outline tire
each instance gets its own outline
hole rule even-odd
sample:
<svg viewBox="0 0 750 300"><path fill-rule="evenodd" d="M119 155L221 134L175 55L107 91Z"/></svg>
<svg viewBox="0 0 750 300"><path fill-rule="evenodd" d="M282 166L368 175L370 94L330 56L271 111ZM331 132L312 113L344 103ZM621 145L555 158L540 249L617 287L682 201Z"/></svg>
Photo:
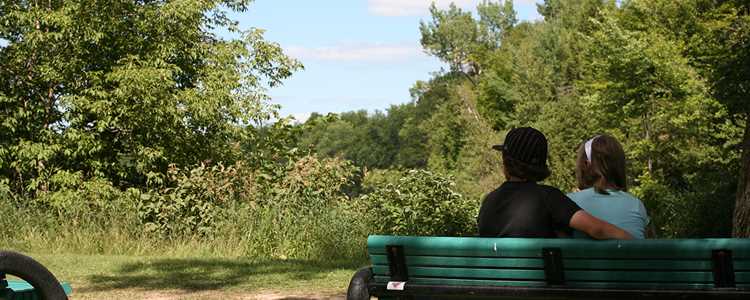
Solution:
<svg viewBox="0 0 750 300"><path fill-rule="evenodd" d="M10 274L18 277L24 280L34 287L43 300L63 300L68 299L61 285L52 273L40 263L29 257L16 252L6 251L0 251L0 273Z"/></svg>
<svg viewBox="0 0 750 300"><path fill-rule="evenodd" d="M369 292L368 285L370 281L373 277L372 271L370 267L363 267L356 272L352 278L349 285L347 293L347 300L369 300L370 296Z"/></svg>

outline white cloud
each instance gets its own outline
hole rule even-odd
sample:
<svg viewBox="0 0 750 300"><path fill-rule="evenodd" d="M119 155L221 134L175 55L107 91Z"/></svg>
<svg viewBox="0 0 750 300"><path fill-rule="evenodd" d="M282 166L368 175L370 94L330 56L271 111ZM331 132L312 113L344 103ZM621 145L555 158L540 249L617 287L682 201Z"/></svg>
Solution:
<svg viewBox="0 0 750 300"><path fill-rule="evenodd" d="M295 123L301 124L307 121L310 117L311 116L311 112L303 112L301 113L291 113L290 116L291 116L295 119Z"/></svg>
<svg viewBox="0 0 750 300"><path fill-rule="evenodd" d="M368 6L369 10L372 14L384 16L404 16L425 15L428 13L428 9L433 0L368 0ZM471 7L479 1L476 0L435 0L436 5L441 8L446 8L452 2L461 7Z"/></svg>
<svg viewBox="0 0 750 300"><path fill-rule="evenodd" d="M430 6L433 0L368 0L368 8L370 12L375 15L386 16L421 16L428 15ZM440 8L447 8L451 3L455 3L459 7L467 9L475 8L481 1L479 0L434 0L435 4ZM536 3L536 0L514 0L514 5L528 5Z"/></svg>
<svg viewBox="0 0 750 300"><path fill-rule="evenodd" d="M308 60L345 62L399 62L414 58L425 56L420 46L416 45L392 44L362 44L360 45L344 45L329 47L310 48L306 47L291 47L287 48L287 53L293 57L299 58L303 61Z"/></svg>

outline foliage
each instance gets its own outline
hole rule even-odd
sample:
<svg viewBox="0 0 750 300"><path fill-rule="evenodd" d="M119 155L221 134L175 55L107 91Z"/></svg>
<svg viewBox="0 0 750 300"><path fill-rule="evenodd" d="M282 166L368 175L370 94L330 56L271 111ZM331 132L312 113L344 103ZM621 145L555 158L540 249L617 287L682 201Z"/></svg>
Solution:
<svg viewBox="0 0 750 300"><path fill-rule="evenodd" d="M358 199L366 216L371 219L370 223L374 226L376 232L382 234L413 235L469 235L474 232L477 207L474 202L467 200L455 191L455 183L448 177L423 170L411 170L405 172L396 184L387 184Z"/></svg>
<svg viewBox="0 0 750 300"><path fill-rule="evenodd" d="M413 158L411 155L400 155L409 147L408 140L401 138L400 131L406 127L407 118L413 109L413 105L405 104L392 106L387 110L387 114L377 111L372 114L362 111L345 112L340 114L330 114L324 117L310 118L304 125L303 135L300 142L301 146L308 147L318 154L324 157L341 157L353 161L356 165L369 168L384 168L394 165L412 166L414 163L407 161L400 161L401 157Z"/></svg>
<svg viewBox="0 0 750 300"><path fill-rule="evenodd" d="M433 4L430 8L432 20L420 23L421 43L425 51L448 63L451 71L464 74L471 80L472 76L481 73L483 67L484 55L488 52L499 47L502 43L503 36L516 24L517 20L512 1L507 0L503 3L491 1L484 1L476 8L480 18L478 22L474 20L470 11L465 11L453 4L446 10L440 10Z"/></svg>
<svg viewBox="0 0 750 300"><path fill-rule="evenodd" d="M745 131L741 142L738 146L742 154L740 173L736 195L733 235L737 237L750 237L750 107L747 103L750 96L749 80L746 75L750 70L750 12L750 5L745 1L721 1L715 6L703 11L704 15L697 21L695 26L700 33L692 37L689 44L695 59L697 68L705 77L709 78L711 91L718 101L725 105L729 113L729 118L736 124L744 124Z"/></svg>
<svg viewBox="0 0 750 300"><path fill-rule="evenodd" d="M396 169L390 168L392 169L383 169L367 170L363 175L361 184L363 192L366 194L372 193L374 191L378 188L390 184L396 184L402 176L403 172L404 171Z"/></svg>
<svg viewBox="0 0 750 300"><path fill-rule="evenodd" d="M0 176L8 178L15 193L33 194L46 191L49 179L60 171L79 173L87 178L100 177L108 179L117 187L142 186L152 174L165 174L169 165L190 166L206 160L232 162L238 158L236 142L241 136L241 125L257 122L270 118L266 102L265 87L277 85L299 67L299 63L285 56L278 45L263 40L262 30L241 31L242 39L224 40L217 37L212 29L225 28L237 33L236 24L228 18L226 10L244 11L251 2L246 0L214 0L210 1L171 1L167 2L95 1L4 2L0 6L0 37L8 43L0 52Z"/></svg>
<svg viewBox="0 0 750 300"><path fill-rule="evenodd" d="M346 192L351 190L357 173L355 169L350 162L337 159L318 159L312 156L306 156L293 163L285 178L274 185L270 195L271 203L265 202L261 199L256 200L262 205L274 205L285 209L290 213L304 213L304 211L314 211L334 207L349 200Z"/></svg>
<svg viewBox="0 0 750 300"><path fill-rule="evenodd" d="M240 163L234 166L226 167L219 165L208 167L201 165L189 170L181 170L173 165L169 170L163 184L165 187L154 193L140 193L137 204L138 214L146 232L158 233L164 237L173 237L191 235L205 236L212 234L220 211L233 203L256 195L251 173L249 175Z"/></svg>

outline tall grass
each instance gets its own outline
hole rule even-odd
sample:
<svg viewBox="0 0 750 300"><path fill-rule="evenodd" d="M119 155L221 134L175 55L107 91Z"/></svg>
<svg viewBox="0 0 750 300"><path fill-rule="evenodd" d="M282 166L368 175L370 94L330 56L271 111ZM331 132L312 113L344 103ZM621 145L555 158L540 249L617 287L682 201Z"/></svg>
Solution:
<svg viewBox="0 0 750 300"><path fill-rule="evenodd" d="M275 207L254 207L242 204L233 205L222 211L212 235L190 234L178 234L166 236L146 231L133 212L123 211L118 215L114 213L104 217L93 214L84 218L74 218L35 206L14 205L11 201L0 201L0 232L5 238L0 241L0 247L26 252L125 255L165 255L173 257L201 256L214 257L239 257L289 259L357 259L364 257L367 232L367 225L358 221L354 213L338 207L323 210L303 211L292 213L282 211Z"/></svg>

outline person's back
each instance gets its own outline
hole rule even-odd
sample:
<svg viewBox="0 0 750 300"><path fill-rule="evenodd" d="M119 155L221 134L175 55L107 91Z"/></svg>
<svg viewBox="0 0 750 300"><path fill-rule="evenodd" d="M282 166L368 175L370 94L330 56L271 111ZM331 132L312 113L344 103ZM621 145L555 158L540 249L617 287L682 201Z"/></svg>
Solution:
<svg viewBox="0 0 750 300"><path fill-rule="evenodd" d="M594 188L590 188L566 195L570 198L583 209L592 215L608 222L628 232L636 239L645 239L645 228L649 221L645 208L642 202L628 192L615 190L607 190L608 194L603 194L596 192ZM576 230L573 237L581 238L588 236Z"/></svg>
<svg viewBox="0 0 750 300"><path fill-rule="evenodd" d="M497 189L486 196L481 208L478 223L479 235L485 237L526 237L553 238L557 236L556 231L568 229L569 219L580 209L565 199L565 197L558 189L544 185L540 185L535 182L520 182L506 181Z"/></svg>
<svg viewBox="0 0 750 300"><path fill-rule="evenodd" d="M588 140L579 147L576 164L576 178L578 182L578 187L581 191L567 194L572 200L588 213L623 229L630 233L634 238L641 239L645 238L645 228L649 221L644 205L639 199L627 192L626 167L624 150L618 141L613 137L606 135L599 135ZM573 237L584 238L588 236L580 232L575 232Z"/></svg>

